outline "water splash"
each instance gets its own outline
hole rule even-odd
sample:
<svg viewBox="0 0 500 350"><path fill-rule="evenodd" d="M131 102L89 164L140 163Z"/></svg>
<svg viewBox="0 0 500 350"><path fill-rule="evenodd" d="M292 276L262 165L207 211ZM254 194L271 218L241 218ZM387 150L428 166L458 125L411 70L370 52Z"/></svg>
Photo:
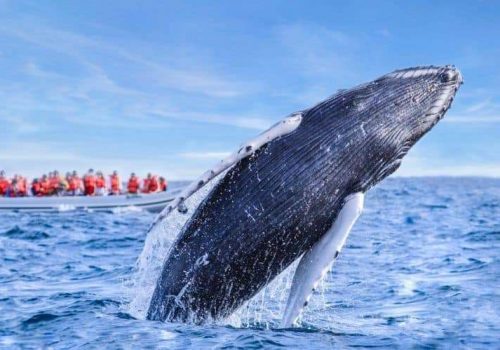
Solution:
<svg viewBox="0 0 500 350"><path fill-rule="evenodd" d="M129 302L126 306L126 312L139 319L145 319L156 283L162 271L162 267L172 245L184 226L196 209L209 193L226 174L228 170L219 175L186 200L185 204L188 211L184 213L174 210L162 220L157 223L149 232L142 251L137 261L135 271L131 279L125 281ZM299 258L253 297L226 319L210 322L220 325L236 327L251 327L278 328L284 313L289 292L295 270L298 264ZM328 305L322 296L324 293L323 282L321 282L306 310L305 314L320 312Z"/></svg>
<svg viewBox="0 0 500 350"><path fill-rule="evenodd" d="M227 171L217 176L205 186L199 190L186 200L184 204L188 210L186 213L181 213L177 210L173 211L155 225L149 232L145 242L144 247L136 263L135 271L130 280L126 280L124 284L130 301L126 307L126 311L138 319L145 319L152 295L158 279L161 273L164 262L173 243L185 224L191 217L198 206L226 173Z"/></svg>

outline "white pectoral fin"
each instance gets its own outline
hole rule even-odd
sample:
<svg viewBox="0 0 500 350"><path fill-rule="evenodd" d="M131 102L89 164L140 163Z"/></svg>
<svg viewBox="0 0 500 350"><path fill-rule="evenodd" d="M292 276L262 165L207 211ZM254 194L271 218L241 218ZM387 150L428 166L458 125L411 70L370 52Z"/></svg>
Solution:
<svg viewBox="0 0 500 350"><path fill-rule="evenodd" d="M351 195L346 198L344 204L331 228L302 257L297 268L293 279L287 304L282 321L282 327L291 327L296 323L303 309L307 304L314 290L318 284L324 277L339 254L353 225L361 213L364 201L364 194L359 192Z"/></svg>

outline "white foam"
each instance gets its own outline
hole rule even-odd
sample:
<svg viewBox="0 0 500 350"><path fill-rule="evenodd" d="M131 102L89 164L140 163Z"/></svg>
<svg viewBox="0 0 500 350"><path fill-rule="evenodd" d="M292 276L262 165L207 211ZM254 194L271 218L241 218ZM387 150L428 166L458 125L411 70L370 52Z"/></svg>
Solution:
<svg viewBox="0 0 500 350"><path fill-rule="evenodd" d="M74 205L66 204L61 204L57 206L57 210L60 212L63 212L76 210L76 207Z"/></svg>
<svg viewBox="0 0 500 350"><path fill-rule="evenodd" d="M131 213L142 212L143 210L142 208L134 206L128 206L126 207L120 207L114 208L110 211L115 214L127 213Z"/></svg>
<svg viewBox="0 0 500 350"><path fill-rule="evenodd" d="M235 327L246 327L255 325L264 326L271 328L277 327L285 310L287 300L292 280L299 260L297 260L281 273L255 296L247 302L229 317L218 322L219 324L228 325Z"/></svg>

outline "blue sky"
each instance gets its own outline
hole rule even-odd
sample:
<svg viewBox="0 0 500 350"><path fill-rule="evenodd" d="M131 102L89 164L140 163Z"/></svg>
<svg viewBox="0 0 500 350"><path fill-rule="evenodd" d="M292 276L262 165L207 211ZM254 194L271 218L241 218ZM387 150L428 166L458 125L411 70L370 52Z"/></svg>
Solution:
<svg viewBox="0 0 500 350"><path fill-rule="evenodd" d="M83 171L90 167L112 170L162 173L171 179L187 179L195 177L241 144L291 112L311 106L341 88L348 88L398 68L430 64L454 64L462 71L465 82L446 118L409 153L398 175L477 175L500 176L500 3L492 1L220 1L35 1L31 2L0 0L0 167L11 173L20 172L31 176L54 169Z"/></svg>

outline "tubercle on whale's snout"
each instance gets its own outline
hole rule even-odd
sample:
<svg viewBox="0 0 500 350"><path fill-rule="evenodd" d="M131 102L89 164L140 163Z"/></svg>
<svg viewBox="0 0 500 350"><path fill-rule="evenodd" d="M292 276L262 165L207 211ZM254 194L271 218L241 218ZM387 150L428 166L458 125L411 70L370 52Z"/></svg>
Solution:
<svg viewBox="0 0 500 350"><path fill-rule="evenodd" d="M430 108L425 115L426 118L434 118L433 122L436 123L443 118L445 114L450 107L456 93L461 84L463 84L463 79L461 74L459 70L454 67L446 67L439 75L441 82L441 92L432 103Z"/></svg>
<svg viewBox="0 0 500 350"><path fill-rule="evenodd" d="M438 92L430 103L428 109L418 118L414 121L408 142L412 145L435 126L444 116L450 107L459 88L463 83L463 78L461 72L455 67L450 65L443 67L435 67L423 69L416 69L416 71L423 71L419 77L425 74L431 79L431 83L428 88L430 92L436 91Z"/></svg>
<svg viewBox="0 0 500 350"><path fill-rule="evenodd" d="M460 84L463 83L463 78L461 72L453 65L448 65L444 66L421 66L397 70L393 72L386 75L385 77L400 79L417 78L429 76L428 77L438 76L443 79L445 79L441 81L444 83L455 80L459 82Z"/></svg>

